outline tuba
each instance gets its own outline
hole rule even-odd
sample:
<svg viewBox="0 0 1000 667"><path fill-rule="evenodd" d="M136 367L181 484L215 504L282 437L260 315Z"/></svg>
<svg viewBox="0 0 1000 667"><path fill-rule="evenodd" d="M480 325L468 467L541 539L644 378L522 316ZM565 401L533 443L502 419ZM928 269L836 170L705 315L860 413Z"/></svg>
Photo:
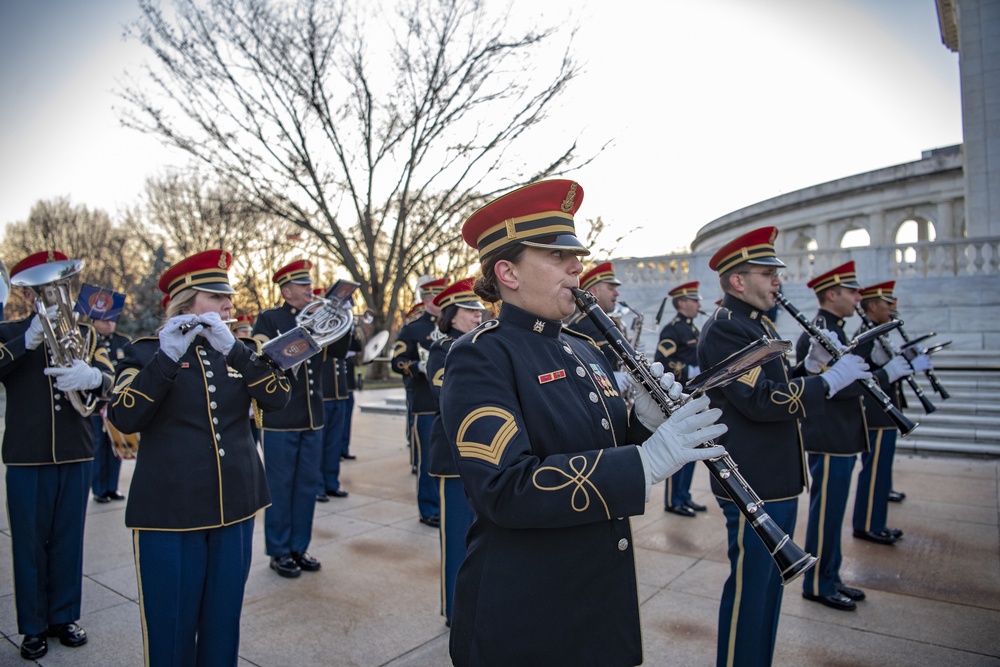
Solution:
<svg viewBox="0 0 1000 667"><path fill-rule="evenodd" d="M71 367L76 359L89 362L88 343L81 334L77 324L78 316L74 311L74 301L70 295L70 279L82 270L84 263L79 260L68 259L44 263L22 271L11 281L13 285L26 288L34 295L36 314L42 325L44 339L54 365L65 368ZM99 396L90 392L66 391L66 395L76 410L84 417L89 416L97 406ZM46 313L54 305L57 313L50 319Z"/></svg>

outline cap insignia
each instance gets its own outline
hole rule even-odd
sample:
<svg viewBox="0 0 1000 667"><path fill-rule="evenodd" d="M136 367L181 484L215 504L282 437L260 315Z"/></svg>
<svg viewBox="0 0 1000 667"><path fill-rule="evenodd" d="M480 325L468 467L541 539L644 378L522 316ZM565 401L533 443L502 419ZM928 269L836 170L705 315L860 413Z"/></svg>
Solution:
<svg viewBox="0 0 1000 667"><path fill-rule="evenodd" d="M46 262L51 262L55 260L54 252L50 249L47 254L47 257Z"/></svg>
<svg viewBox="0 0 1000 667"><path fill-rule="evenodd" d="M567 194L560 207L561 211L565 213L568 213L572 210L577 189L577 183L572 183Z"/></svg>
<svg viewBox="0 0 1000 667"><path fill-rule="evenodd" d="M778 232L777 227L773 228L771 234L770 233L769 243L773 245L774 242L778 233Z"/></svg>
<svg viewBox="0 0 1000 667"><path fill-rule="evenodd" d="M504 221L504 223L506 230L506 234L508 239L516 239L516 228L515 223L513 218L509 218Z"/></svg>
<svg viewBox="0 0 1000 667"><path fill-rule="evenodd" d="M224 270L227 269L226 262L226 252L223 248L220 252L220 256L217 267Z"/></svg>

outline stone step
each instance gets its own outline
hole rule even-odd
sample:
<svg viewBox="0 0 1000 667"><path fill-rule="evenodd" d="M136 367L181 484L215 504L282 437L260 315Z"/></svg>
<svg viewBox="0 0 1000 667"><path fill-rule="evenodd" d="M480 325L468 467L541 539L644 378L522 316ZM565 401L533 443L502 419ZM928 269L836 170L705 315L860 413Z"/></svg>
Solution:
<svg viewBox="0 0 1000 667"><path fill-rule="evenodd" d="M1000 443L979 443L950 439L941 439L930 436L916 435L921 432L922 427L914 431L913 435L897 439L896 447L897 453L933 453L966 454L993 456L1000 456Z"/></svg>
<svg viewBox="0 0 1000 667"><path fill-rule="evenodd" d="M923 425L935 425L957 430L963 430L987 428L995 428L1000 430L1000 421L995 414L955 414L948 412L938 411L931 414L919 414L912 410L906 410L907 416L918 421Z"/></svg>
<svg viewBox="0 0 1000 667"><path fill-rule="evenodd" d="M928 439L958 441L969 443L988 443L1000 446L1000 428L995 424L986 424L969 426L962 428L957 428L953 425L931 423L918 419L919 427L909 436L918 439Z"/></svg>
<svg viewBox="0 0 1000 667"><path fill-rule="evenodd" d="M361 412L365 412L377 414L385 414L406 416L405 398L402 402L387 400L382 402L364 403L359 403L358 408Z"/></svg>

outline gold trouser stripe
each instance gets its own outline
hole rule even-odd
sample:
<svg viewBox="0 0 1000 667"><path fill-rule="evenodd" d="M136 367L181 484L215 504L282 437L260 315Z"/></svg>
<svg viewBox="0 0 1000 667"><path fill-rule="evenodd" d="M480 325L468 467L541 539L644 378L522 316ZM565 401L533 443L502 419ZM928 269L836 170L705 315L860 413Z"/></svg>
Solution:
<svg viewBox="0 0 1000 667"><path fill-rule="evenodd" d="M872 529L871 525L874 501L874 491L878 477L878 467L881 451L881 447L884 430L878 429L875 441L872 447L872 455L870 464L871 468L871 476L869 482L865 524L864 528L866 532Z"/></svg>
<svg viewBox="0 0 1000 667"><path fill-rule="evenodd" d="M730 622L729 639L727 651L727 667L732 667L735 659L735 645L737 638L738 621L741 604L745 550L745 538L746 520L741 511L739 518L737 544L739 551L736 568L735 578L736 584L734 594L734 605Z"/></svg>
<svg viewBox="0 0 1000 667"><path fill-rule="evenodd" d="M139 598L139 602L144 654L144 661L145 667L149 667L149 661L150 657L147 622L144 605L144 598L141 573L139 542L138 538L140 530L133 530L133 539L134 557Z"/></svg>
<svg viewBox="0 0 1000 667"><path fill-rule="evenodd" d="M819 512L819 524L817 528L817 552L815 555L818 561L816 566L812 568L810 573L812 581L812 595L816 596L820 595L819 586L819 569L823 559L826 511L826 507L828 498L828 486L830 467L830 455L823 454L823 458L821 484L820 492L821 496Z"/></svg>
<svg viewBox="0 0 1000 667"><path fill-rule="evenodd" d="M439 535L441 556L440 581L441 613L446 615L446 598L447 594L446 587L446 561L447 557L446 540L446 513L445 484L446 478L439 478L439 498L440 520Z"/></svg>

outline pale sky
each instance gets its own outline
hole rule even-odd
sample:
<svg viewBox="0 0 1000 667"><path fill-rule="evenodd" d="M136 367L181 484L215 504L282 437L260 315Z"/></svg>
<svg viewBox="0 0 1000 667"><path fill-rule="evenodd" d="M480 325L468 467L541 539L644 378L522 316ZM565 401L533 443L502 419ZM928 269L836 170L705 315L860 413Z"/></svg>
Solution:
<svg viewBox="0 0 1000 667"><path fill-rule="evenodd" d="M582 131L582 147L593 149L609 139L614 143L595 163L570 176L583 185L586 198L577 218L602 217L615 235L639 227L619 247L616 257L658 255L688 246L699 227L727 213L777 195L841 177L919 159L921 151L962 142L958 57L941 44L934 0L622 0L514 0L514 12L538 16L541 24L568 22L572 7L580 24L575 50L586 69L564 98L552 126L552 135L568 137ZM118 126L113 91L117 77L145 53L136 43L122 41L122 25L139 13L134 0L0 0L0 224L25 219L35 201L62 196L113 215L139 201L145 179L186 160L148 137Z"/></svg>

